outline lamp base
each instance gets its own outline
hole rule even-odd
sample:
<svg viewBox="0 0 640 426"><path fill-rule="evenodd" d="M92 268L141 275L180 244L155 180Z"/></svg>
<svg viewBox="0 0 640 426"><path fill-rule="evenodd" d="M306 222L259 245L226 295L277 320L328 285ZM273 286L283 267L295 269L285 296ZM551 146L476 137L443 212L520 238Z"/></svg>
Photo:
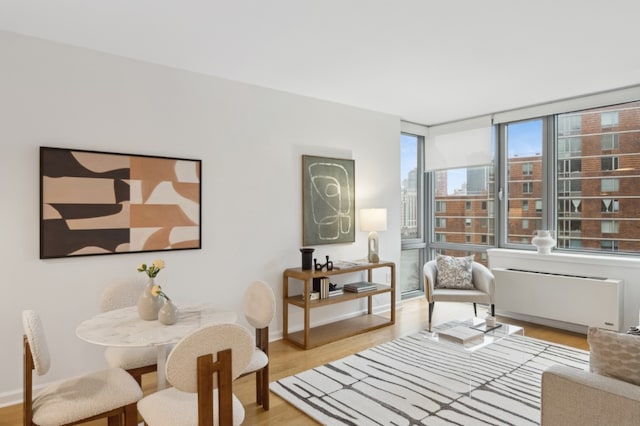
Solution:
<svg viewBox="0 0 640 426"><path fill-rule="evenodd" d="M379 263L378 246L378 236L377 232L373 231L369 233L368 242L368 262L373 263Z"/></svg>

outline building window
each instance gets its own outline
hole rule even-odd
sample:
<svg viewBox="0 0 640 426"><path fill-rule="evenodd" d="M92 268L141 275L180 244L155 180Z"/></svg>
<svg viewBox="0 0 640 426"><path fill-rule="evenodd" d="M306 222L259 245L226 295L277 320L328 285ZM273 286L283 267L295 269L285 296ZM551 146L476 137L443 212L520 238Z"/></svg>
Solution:
<svg viewBox="0 0 640 426"><path fill-rule="evenodd" d="M610 220L603 220L601 223L601 232L604 233L618 233L619 231L619 225L618 221Z"/></svg>
<svg viewBox="0 0 640 426"><path fill-rule="evenodd" d="M531 162L527 162L522 164L522 175L525 176L529 176L533 175L533 163Z"/></svg>
<svg viewBox="0 0 640 426"><path fill-rule="evenodd" d="M467 210L471 210L472 208L472 206L471 201L466 201L465 204L465 209Z"/></svg>
<svg viewBox="0 0 640 426"><path fill-rule="evenodd" d="M435 241L438 242L445 242L447 241L446 234L442 233L436 233L435 236Z"/></svg>
<svg viewBox="0 0 640 426"><path fill-rule="evenodd" d="M604 192L615 192L619 191L619 179L617 178L605 178L601 179L601 191Z"/></svg>
<svg viewBox="0 0 640 426"><path fill-rule="evenodd" d="M522 219L522 228L525 229L529 229L529 220L527 219Z"/></svg>
<svg viewBox="0 0 640 426"><path fill-rule="evenodd" d="M483 210L487 210L487 201L482 201L481 204L481 209Z"/></svg>
<svg viewBox="0 0 640 426"><path fill-rule="evenodd" d="M558 158L563 158L576 156L581 155L582 149L582 137L558 137L558 146L557 150L558 154Z"/></svg>
<svg viewBox="0 0 640 426"><path fill-rule="evenodd" d="M436 218L436 227L439 228L446 228L446 218Z"/></svg>
<svg viewBox="0 0 640 426"><path fill-rule="evenodd" d="M619 135L616 133L612 133L608 134L603 134L601 137L601 148L603 151L608 150L618 149L619 147Z"/></svg>
<svg viewBox="0 0 640 426"><path fill-rule="evenodd" d="M488 240L487 239L487 235L483 235L485 234L481 235L481 242L484 244L486 244Z"/></svg>
<svg viewBox="0 0 640 426"><path fill-rule="evenodd" d="M522 185L522 193L525 194L529 194L533 193L533 183L531 182L523 182Z"/></svg>
<svg viewBox="0 0 640 426"><path fill-rule="evenodd" d="M618 251L618 241L614 240L601 240L600 242L601 250L604 251Z"/></svg>
<svg viewBox="0 0 640 426"><path fill-rule="evenodd" d="M469 235L465 235L465 239L466 243L471 243L471 236Z"/></svg>
<svg viewBox="0 0 640 426"><path fill-rule="evenodd" d="M602 128L606 128L617 127L619 124L619 115L618 111L609 111L605 112L601 112L601 126Z"/></svg>
<svg viewBox="0 0 640 426"><path fill-rule="evenodd" d="M601 170L604 171L610 171L617 170L619 167L619 158L614 156L609 156L611 157L602 157L601 160Z"/></svg>
<svg viewBox="0 0 640 426"><path fill-rule="evenodd" d="M582 170L582 163L581 159L565 159L558 161L558 174L562 176L567 176L573 174L580 173Z"/></svg>
<svg viewBox="0 0 640 426"><path fill-rule="evenodd" d="M522 203L522 209L523 211L527 211L529 208L529 201L527 200L523 200Z"/></svg>
<svg viewBox="0 0 640 426"><path fill-rule="evenodd" d="M436 201L435 204L435 211L439 213L445 213L446 211L446 202L444 201Z"/></svg>
<svg viewBox="0 0 640 426"><path fill-rule="evenodd" d="M571 135L580 134L582 129L582 115L573 115L567 114L559 117L557 124L558 130L557 132L559 136L567 136Z"/></svg>
<svg viewBox="0 0 640 426"><path fill-rule="evenodd" d="M465 218L465 227L471 227L472 223L472 222L471 218Z"/></svg>
<svg viewBox="0 0 640 426"><path fill-rule="evenodd" d="M619 200L615 199L602 199L601 202L601 212L606 213L615 213L619 211Z"/></svg>

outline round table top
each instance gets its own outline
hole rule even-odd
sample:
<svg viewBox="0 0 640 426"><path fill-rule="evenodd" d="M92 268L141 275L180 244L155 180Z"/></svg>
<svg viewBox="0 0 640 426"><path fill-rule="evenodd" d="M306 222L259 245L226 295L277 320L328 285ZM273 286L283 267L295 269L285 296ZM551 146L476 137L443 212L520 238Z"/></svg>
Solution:
<svg viewBox="0 0 640 426"><path fill-rule="evenodd" d="M237 319L237 313L224 307L208 304L178 306L178 321L172 325L164 325L157 320L149 321L143 320L139 317L136 306L123 308L101 313L81 323L76 329L76 335L81 339L91 343L106 346L129 347L143 347L173 344L191 332L208 325L223 323L234 323Z"/></svg>

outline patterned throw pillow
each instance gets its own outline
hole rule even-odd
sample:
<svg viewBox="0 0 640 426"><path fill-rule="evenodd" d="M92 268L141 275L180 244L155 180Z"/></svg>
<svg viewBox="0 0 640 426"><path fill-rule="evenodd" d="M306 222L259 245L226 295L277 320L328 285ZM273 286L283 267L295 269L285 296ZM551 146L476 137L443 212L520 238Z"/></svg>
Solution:
<svg viewBox="0 0 640 426"><path fill-rule="evenodd" d="M438 255L436 258L437 276L435 288L466 289L474 289L472 278L472 270L473 256L457 257Z"/></svg>
<svg viewBox="0 0 640 426"><path fill-rule="evenodd" d="M588 330L588 341L590 348L590 371L594 373L615 378L623 381L632 383L636 385L640 385L640 336L619 333L611 331L590 327Z"/></svg>

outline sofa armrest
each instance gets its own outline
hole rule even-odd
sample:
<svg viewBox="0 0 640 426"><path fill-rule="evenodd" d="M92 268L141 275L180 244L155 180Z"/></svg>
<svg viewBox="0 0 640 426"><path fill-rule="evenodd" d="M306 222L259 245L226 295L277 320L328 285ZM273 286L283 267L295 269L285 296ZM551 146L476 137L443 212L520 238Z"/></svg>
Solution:
<svg viewBox="0 0 640 426"><path fill-rule="evenodd" d="M562 365L553 365L543 372L542 378L541 415L541 424L545 426L561 425L565 426L580 425L640 425L640 386L597 374Z"/></svg>

